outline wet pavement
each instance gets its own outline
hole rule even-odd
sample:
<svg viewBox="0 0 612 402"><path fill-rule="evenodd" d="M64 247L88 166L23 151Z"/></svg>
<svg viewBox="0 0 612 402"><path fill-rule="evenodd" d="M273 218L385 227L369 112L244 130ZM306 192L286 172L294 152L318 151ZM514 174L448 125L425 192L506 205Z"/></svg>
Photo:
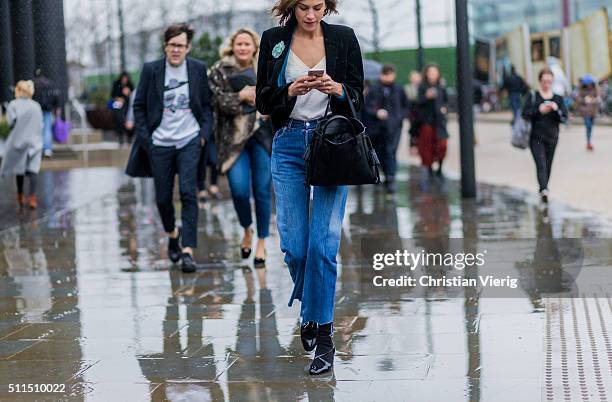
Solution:
<svg viewBox="0 0 612 402"><path fill-rule="evenodd" d="M155 207L151 180L129 180L116 167L41 173L39 210L22 212L15 208L12 181L0 181L0 308L0 400L193 401L329 401L605 401L612 397L612 308L609 271L612 260L612 223L554 202L547 211L539 207L535 195L503 187L480 186L478 201L462 201L455 180L431 180L416 169L403 172L394 200L372 187L350 189L339 260L335 321L337 357L333 375L312 378L304 370L310 360L300 347L298 307L286 307L293 286L280 253L274 222L267 249L267 269L252 269L252 261L241 261L239 248L241 233L231 201L227 199L201 206L197 258L200 264L197 274L183 274L165 260L166 241ZM520 282L517 296L508 297L466 287L455 293L443 286L420 289L373 289L371 268L362 250L372 239L383 239L387 248L423 247L433 250L500 248ZM57 393L9 392L11 383L23 392L30 385L53 384ZM478 273L467 269L465 277ZM526 245L514 248L518 240Z"/></svg>

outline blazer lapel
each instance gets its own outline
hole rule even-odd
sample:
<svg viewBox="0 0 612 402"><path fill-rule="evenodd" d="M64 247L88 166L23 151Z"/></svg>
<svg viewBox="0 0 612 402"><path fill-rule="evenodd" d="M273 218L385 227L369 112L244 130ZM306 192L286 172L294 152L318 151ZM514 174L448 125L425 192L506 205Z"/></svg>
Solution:
<svg viewBox="0 0 612 402"><path fill-rule="evenodd" d="M289 52L291 45L294 27L292 26L285 26L280 35L276 38L272 39L271 48L271 52L280 42L284 43L284 48L282 52L279 57L272 59L274 60L273 77L277 77L278 85L280 88L280 83L285 83L284 72Z"/></svg>
<svg viewBox="0 0 612 402"><path fill-rule="evenodd" d="M156 91L155 92L159 97L163 104L163 98L165 78L165 72L166 60L162 59L155 69L154 79L155 81L155 87Z"/></svg>
<svg viewBox="0 0 612 402"><path fill-rule="evenodd" d="M189 91L190 107L193 111L194 102L196 98L195 95L195 91L199 84L195 82L197 75L194 70L194 66L188 57L185 61L187 64L187 71Z"/></svg>
<svg viewBox="0 0 612 402"><path fill-rule="evenodd" d="M326 55L326 73L333 78L335 74L336 60L338 55L338 51L337 46L335 42L332 37L333 35L331 31L330 26L325 22L321 20L321 25L323 30L325 51Z"/></svg>

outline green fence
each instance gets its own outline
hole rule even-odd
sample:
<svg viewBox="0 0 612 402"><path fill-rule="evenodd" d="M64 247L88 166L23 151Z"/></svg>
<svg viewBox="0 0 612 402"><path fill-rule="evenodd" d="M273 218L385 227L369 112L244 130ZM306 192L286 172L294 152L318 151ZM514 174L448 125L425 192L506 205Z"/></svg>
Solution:
<svg viewBox="0 0 612 402"><path fill-rule="evenodd" d="M417 49L403 49L399 50L381 51L376 59L374 53L366 53L364 58L376 60L381 63L390 63L396 66L398 73L398 82L403 85L407 82L411 71L416 69L417 63ZM435 63L439 65L441 70L442 75L446 80L448 86L454 87L456 79L456 66L455 47L441 47L437 48L428 48L424 49L425 63ZM110 97L110 86L111 78L107 75L102 74L97 76L89 76L85 78L85 86L88 91L108 93ZM134 84L138 82L139 75L140 71L130 72L130 76ZM118 77L113 75L112 80Z"/></svg>
<svg viewBox="0 0 612 402"><path fill-rule="evenodd" d="M398 83L405 84L408 80L410 72L416 69L417 65L417 49L402 49L396 50L383 51L379 53L378 62L383 63L390 63L396 66L398 74ZM437 48L430 48L424 49L425 63L435 63L439 65L441 70L442 75L446 80L448 86L454 87L456 79L456 64L455 47L441 47ZM372 59L376 60L373 53L365 53L366 59Z"/></svg>

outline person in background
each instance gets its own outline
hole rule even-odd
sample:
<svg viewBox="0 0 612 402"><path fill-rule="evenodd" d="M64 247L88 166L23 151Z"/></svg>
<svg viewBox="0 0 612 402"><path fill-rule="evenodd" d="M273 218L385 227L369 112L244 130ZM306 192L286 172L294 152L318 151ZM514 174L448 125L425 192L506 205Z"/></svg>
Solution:
<svg viewBox="0 0 612 402"><path fill-rule="evenodd" d="M601 100L601 96L595 81L591 75L585 75L581 80L580 86L576 101L580 115L583 117L586 130L586 135L587 143L586 147L588 151L593 151L592 138L592 131L595 119L599 111Z"/></svg>
<svg viewBox="0 0 612 402"><path fill-rule="evenodd" d="M40 134L43 129L43 112L40 104L32 100L35 89L33 81L22 81L17 82L15 89L15 99L9 103L7 110L7 119L11 130L5 145L5 152L0 169L0 176L16 176L17 192L17 202L21 208L25 203L24 192L24 179L27 175L29 179L29 193L27 202L30 209L37 208L36 190L37 186L37 178L41 163L43 148L43 139Z"/></svg>
<svg viewBox="0 0 612 402"><path fill-rule="evenodd" d="M50 159L53 155L53 138L52 129L54 116L59 116L61 112L59 91L54 82L45 76L40 69L36 69L34 81L34 93L33 100L39 103L43 112L43 128L42 132L43 144L43 156Z"/></svg>
<svg viewBox="0 0 612 402"><path fill-rule="evenodd" d="M484 95L482 82L474 78L473 83L473 111L474 133L474 144L477 145L478 143L476 129L475 125L478 120L483 109L483 99Z"/></svg>
<svg viewBox="0 0 612 402"><path fill-rule="evenodd" d="M513 115L511 124L513 124L521 109L521 98L528 92L529 88L524 80L516 71L514 65L511 65L509 74L504 77L503 84L501 89L507 91Z"/></svg>
<svg viewBox="0 0 612 402"><path fill-rule="evenodd" d="M410 133L410 143L411 149L416 149L418 138L419 125L420 123L418 116L418 89L422 82L422 76L420 72L416 71L411 71L409 78L409 84L405 85L404 89L408 102L408 120L410 124L409 135Z"/></svg>
<svg viewBox="0 0 612 402"><path fill-rule="evenodd" d="M254 231L252 227L251 193L255 201L256 226L258 239L254 257L254 267L259 268L265 267L265 241L268 236L272 206L270 159L270 149L265 145L271 143L271 130L268 131L268 140L255 136L262 123L259 119L255 105L256 66L259 48L259 36L249 28L239 28L230 38L228 47L220 51L221 59L209 71L209 83L213 96L216 128L215 133L220 173L227 175L234 205L240 224L244 231L241 247L241 255L244 260L251 255Z"/></svg>
<svg viewBox="0 0 612 402"><path fill-rule="evenodd" d="M372 137L374 148L380 160L385 177L384 185L387 193L391 194L395 193L395 177L397 170L396 154L400 139L403 121L407 115L409 105L406 95L402 87L396 83L396 71L395 66L387 64L382 67L379 81L369 88L366 104L367 111L371 116L370 121L374 124L369 132Z"/></svg>
<svg viewBox="0 0 612 402"><path fill-rule="evenodd" d="M165 58L144 64L134 102L134 110L136 138L131 150L126 173L132 177L153 176L155 187L156 201L164 229L168 236L168 257L176 264L180 259L182 272L193 273L197 268L193 254L197 244L198 209L197 196L197 168L202 145L212 139L212 112L206 65L198 60L187 58L194 34L193 28L187 23L171 25L164 32ZM182 226L180 232L176 224L173 198L175 175L178 175Z"/></svg>
<svg viewBox="0 0 612 402"><path fill-rule="evenodd" d="M418 147L418 151L422 161L422 165L427 168L430 175L434 175L433 166L434 161L438 163L437 176L443 176L442 167L446 154L448 135L446 127L447 123L448 103L448 95L438 66L434 64L426 66L423 73L424 81L419 88L418 101L418 112L421 123L419 127Z"/></svg>
<svg viewBox="0 0 612 402"><path fill-rule="evenodd" d="M134 108L134 104L135 96L137 91L133 90L130 95L125 119L124 124L125 129L133 133L135 128Z"/></svg>
<svg viewBox="0 0 612 402"><path fill-rule="evenodd" d="M548 68L544 68L539 72L538 77L540 87L534 96L527 96L522 113L522 117L531 123L532 127L530 138L530 147L535 163L540 195L542 203L547 204L549 200L549 191L548 187L555 150L558 142L559 130L559 124L566 121L568 114L563 97L553 93L552 87L554 80L554 73Z"/></svg>
<svg viewBox="0 0 612 402"><path fill-rule="evenodd" d="M218 162L216 144L212 141L207 143L202 147L200 159L198 165L197 186L198 184L198 198L200 202L204 203L212 199L221 199L222 195L218 186L218 181L219 171L217 167ZM207 177L210 184L207 186Z"/></svg>
<svg viewBox="0 0 612 402"><path fill-rule="evenodd" d="M115 128L120 146L125 144L129 144L130 140L129 133L125 125L130 101L130 97L134 87L127 72L122 72L118 79L113 84L111 96L113 101L112 104L112 109Z"/></svg>

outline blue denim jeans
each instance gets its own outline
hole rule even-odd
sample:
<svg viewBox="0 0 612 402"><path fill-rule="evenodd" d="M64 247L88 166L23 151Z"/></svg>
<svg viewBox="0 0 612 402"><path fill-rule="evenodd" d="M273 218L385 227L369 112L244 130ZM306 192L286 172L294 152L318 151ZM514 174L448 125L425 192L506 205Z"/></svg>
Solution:
<svg viewBox="0 0 612 402"><path fill-rule="evenodd" d="M584 116L584 122L586 130L587 142L587 144L591 144L592 138L592 131L595 119L594 117Z"/></svg>
<svg viewBox="0 0 612 402"><path fill-rule="evenodd" d="M255 209L257 224L257 236L262 239L269 236L269 225L271 214L271 186L270 157L267 150L252 136L247 142L240 155L228 172L228 179L234 205L238 215L240 224L244 229L252 224L251 203L251 186L252 186L255 203Z"/></svg>
<svg viewBox="0 0 612 402"><path fill-rule="evenodd" d="M52 125L53 121L53 117L52 112L48 111L43 111L43 130L42 134L43 140L43 151L51 151L53 146Z"/></svg>
<svg viewBox="0 0 612 402"><path fill-rule="evenodd" d="M286 126L275 133L272 148L271 168L276 200L276 210L281 249L285 254L285 260L294 284L294 288L289 301L290 307L295 299L301 300L301 314L303 322L314 321L320 324L333 322L337 268L336 256L339 249L342 224L348 190L346 186L313 187L311 192L311 188L305 185L306 171L305 161L303 155L312 138L317 121L304 122L290 119Z"/></svg>
<svg viewBox="0 0 612 402"><path fill-rule="evenodd" d="M509 98L511 107L513 113L513 117L512 122L514 122L516 118L521 112L521 95L522 94L513 92L509 94Z"/></svg>

